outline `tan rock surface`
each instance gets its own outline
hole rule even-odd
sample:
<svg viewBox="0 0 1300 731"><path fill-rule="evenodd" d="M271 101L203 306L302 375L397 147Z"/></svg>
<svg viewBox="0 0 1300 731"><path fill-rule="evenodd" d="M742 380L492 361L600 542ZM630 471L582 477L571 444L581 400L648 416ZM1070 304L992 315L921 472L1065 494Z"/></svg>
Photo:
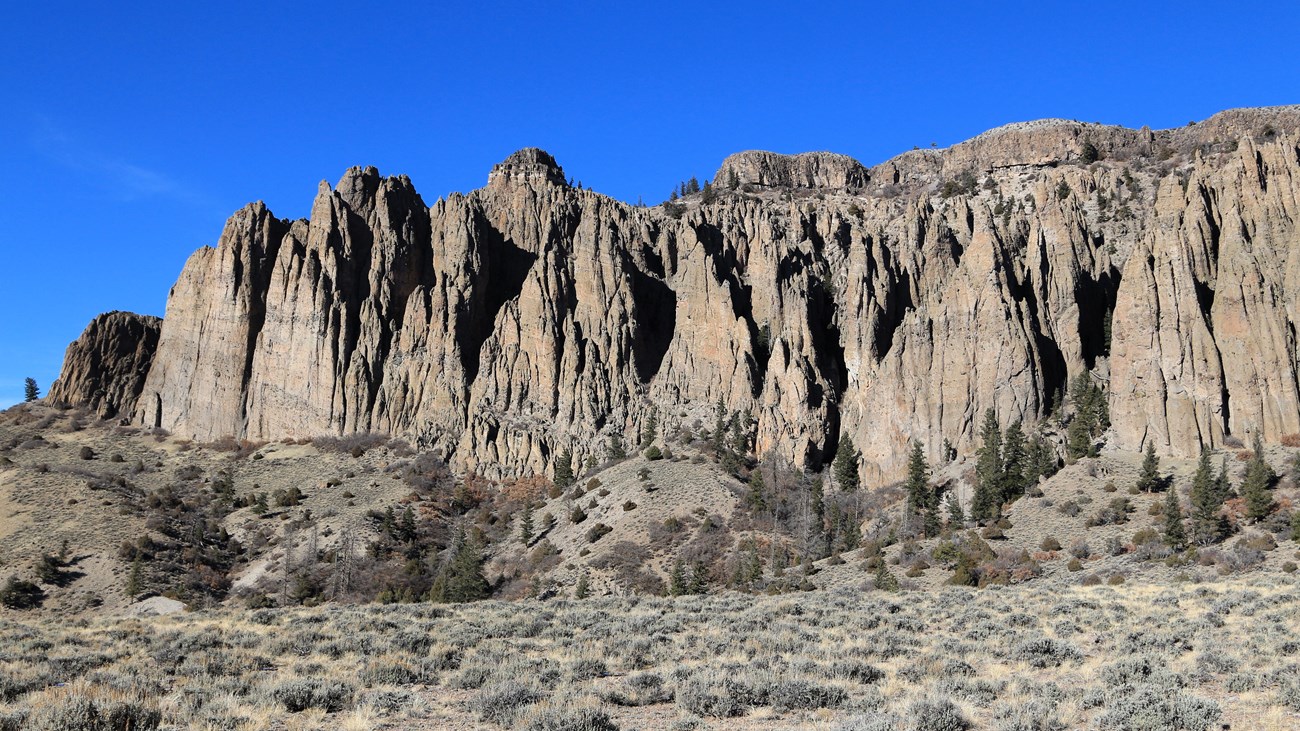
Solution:
<svg viewBox="0 0 1300 731"><path fill-rule="evenodd" d="M722 190L712 203L688 196L683 211L635 207L564 184L564 173L546 152L524 149L493 169L486 188L425 204L405 177L383 178L372 168L353 168L334 188L322 183L308 220L282 221L256 203L233 216L216 248L194 254L173 290L154 361L133 418L205 441L227 435L260 439L369 431L407 435L460 467L494 476L547 470L555 452L570 446L579 460L600 451L609 433L635 434L653 412L664 429L711 427L716 403L756 417L759 453L814 467L830 457L842 430L861 448L869 480L898 477L908 439L920 440L934 457L944 439L969 452L984 409L1031 423L1049 413L1070 377L1089 369L1108 384L1117 442L1133 450L1152 437L1161 450L1185 455L1258 430L1269 440L1300 430L1295 329L1300 283L1300 109L1230 111L1189 127L1154 132L1055 120L1002 127L949 149L908 152L869 171L846 156L740 153L724 161L717 180L749 183L751 192ZM61 390L67 400L89 400L89 389Z"/></svg>

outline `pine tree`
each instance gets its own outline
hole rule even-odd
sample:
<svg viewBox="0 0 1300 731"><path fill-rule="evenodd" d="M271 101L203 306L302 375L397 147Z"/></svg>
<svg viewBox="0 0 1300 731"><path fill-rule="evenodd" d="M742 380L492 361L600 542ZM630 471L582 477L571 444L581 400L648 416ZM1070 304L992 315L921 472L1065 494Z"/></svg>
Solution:
<svg viewBox="0 0 1300 731"><path fill-rule="evenodd" d="M765 495L765 484L761 469L756 469L749 474L749 489L746 496L745 501L747 505L754 513L759 513L767 509L767 503Z"/></svg>
<svg viewBox="0 0 1300 731"><path fill-rule="evenodd" d="M25 402L31 402L36 401L39 397L39 389L37 383L33 378L27 377L25 380Z"/></svg>
<svg viewBox="0 0 1300 731"><path fill-rule="evenodd" d="M689 579L686 588L688 594L696 595L705 593L709 580L709 572L707 567L703 561L697 559L692 565Z"/></svg>
<svg viewBox="0 0 1300 731"><path fill-rule="evenodd" d="M955 491L949 493L948 507L949 523L951 527L955 529L964 527L966 518L959 499Z"/></svg>
<svg viewBox="0 0 1300 731"><path fill-rule="evenodd" d="M490 588L482 572L484 560L482 549L477 540L465 535L463 530L458 529L451 548L451 555L435 580L434 585L430 592L430 600L438 602L467 602L474 601L487 597Z"/></svg>
<svg viewBox="0 0 1300 731"><path fill-rule="evenodd" d="M520 521L520 539L522 544L526 547L530 545L534 536L534 509L531 503L525 505L522 511Z"/></svg>
<svg viewBox="0 0 1300 731"><path fill-rule="evenodd" d="M1016 420L1007 429L1003 438L1002 457L1003 465L1000 501L1004 503L1012 501L1023 495L1026 487L1027 456L1025 439L1020 420Z"/></svg>
<svg viewBox="0 0 1300 731"><path fill-rule="evenodd" d="M403 512L399 522L396 524L396 536L401 542L410 543L414 542L417 536L417 532L414 511L409 504Z"/></svg>
<svg viewBox="0 0 1300 731"><path fill-rule="evenodd" d="M1186 544L1186 532L1176 488L1171 487L1167 492L1164 508L1164 540L1169 547L1175 550L1181 550Z"/></svg>
<svg viewBox="0 0 1300 731"><path fill-rule="evenodd" d="M1146 451L1136 486L1139 490L1145 493L1153 492L1159 484L1160 480L1158 472L1159 459L1155 452L1153 441L1148 440Z"/></svg>
<svg viewBox="0 0 1300 731"><path fill-rule="evenodd" d="M858 470L859 460L859 455L853 443L847 434L842 432L833 465L833 470L836 482L842 491L850 491L855 490L859 487L860 481Z"/></svg>
<svg viewBox="0 0 1300 731"><path fill-rule="evenodd" d="M144 589L143 578L143 564L141 556L137 556L132 562L125 589L125 593L130 601L134 602Z"/></svg>
<svg viewBox="0 0 1300 731"><path fill-rule="evenodd" d="M573 470L573 456L571 448L567 448L559 455L554 464L554 475L553 484L562 490L566 489L574 484L575 478Z"/></svg>
<svg viewBox="0 0 1300 731"><path fill-rule="evenodd" d="M874 581L875 588L882 591L893 592L899 591L900 585L897 579L888 569L886 563L882 561L878 567L875 574Z"/></svg>
<svg viewBox="0 0 1300 731"><path fill-rule="evenodd" d="M1193 478L1190 494L1192 529L1192 538L1198 544L1203 546L1213 544L1222 534L1219 512L1222 502L1210 462L1209 452L1203 449L1200 456L1196 473Z"/></svg>
<svg viewBox="0 0 1300 731"><path fill-rule="evenodd" d="M726 408L720 395L715 410L715 420L714 427L711 437L711 445L718 459L722 460L727 447L726 438Z"/></svg>
<svg viewBox="0 0 1300 731"><path fill-rule="evenodd" d="M919 442L913 441L908 467L908 476L906 484L907 498L907 506L910 513L920 513L928 507L930 490L928 482L930 471L922 446Z"/></svg>
<svg viewBox="0 0 1300 731"><path fill-rule="evenodd" d="M680 558L674 562L669 579L669 594L672 596L681 596L687 592L687 586L684 563Z"/></svg>
<svg viewBox="0 0 1300 731"><path fill-rule="evenodd" d="M1026 490L1038 484L1040 478L1049 477L1057 472L1057 457L1054 451L1038 433L1030 441L1027 449L1025 479Z"/></svg>
<svg viewBox="0 0 1300 731"><path fill-rule="evenodd" d="M971 509L971 518L980 523L994 522L1000 517L1001 507L1001 482L1003 474L1002 453L1002 435L995 410L990 408L986 411L981 431L982 446L977 450L976 484Z"/></svg>
<svg viewBox="0 0 1300 731"><path fill-rule="evenodd" d="M606 456L607 460L612 461L622 460L627 458L627 452L621 435L616 433L611 435L607 440L606 447Z"/></svg>
<svg viewBox="0 0 1300 731"><path fill-rule="evenodd" d="M643 448L648 446L654 442L658 435L658 428L657 413L655 410L651 410L647 417L640 435L640 443Z"/></svg>
<svg viewBox="0 0 1300 731"><path fill-rule="evenodd" d="M574 595L576 599L586 599L589 595L589 581L588 577L585 573L580 576L576 586Z"/></svg>
<svg viewBox="0 0 1300 731"><path fill-rule="evenodd" d="M1272 512L1273 500L1271 487L1276 477L1275 473L1265 460L1262 440L1257 432L1252 445L1254 453L1247 465L1244 478L1240 490L1241 495L1245 502L1246 516L1251 522L1256 522L1266 517Z"/></svg>

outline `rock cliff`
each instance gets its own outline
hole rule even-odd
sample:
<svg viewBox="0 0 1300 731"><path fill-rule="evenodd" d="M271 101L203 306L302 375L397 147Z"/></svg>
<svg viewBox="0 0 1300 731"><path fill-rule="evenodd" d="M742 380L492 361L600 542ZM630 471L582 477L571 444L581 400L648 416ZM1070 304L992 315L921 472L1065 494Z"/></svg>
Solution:
<svg viewBox="0 0 1300 731"><path fill-rule="evenodd" d="M57 403L73 403L90 408L104 419L134 413L155 353L162 324L160 318L115 311L96 316L78 339L69 345L65 355L60 378L49 388L48 399Z"/></svg>
<svg viewBox="0 0 1300 731"><path fill-rule="evenodd" d="M900 475L908 439L918 439L935 458L943 441L970 451L984 409L1031 424L1050 413L1069 379L1086 370L1108 383L1117 445L1187 455L1232 435L1300 433L1296 324L1300 310L1300 107L1229 111L1183 129L1150 131L1057 120L1006 126L945 150L915 150L870 169L843 155L744 152L726 159L715 176L717 197L689 196L683 206L641 208L566 185L559 165L543 150L523 149L492 169L487 187L427 204L404 177L383 177L373 168L351 168L333 188L322 181L308 219L280 220L258 202L233 215L216 245L193 254L172 291L156 347L93 362L84 352L118 353L110 329L93 325L71 349L57 396L71 402L111 403L140 423L207 440L227 435L257 439L368 431L405 435L464 469L500 476L546 470L558 450L599 457L609 434L634 435L653 415L664 432L712 427L715 405L754 415L758 452L812 467L826 461L844 432L863 451L865 477L880 482ZM147 369L143 385L128 379Z"/></svg>

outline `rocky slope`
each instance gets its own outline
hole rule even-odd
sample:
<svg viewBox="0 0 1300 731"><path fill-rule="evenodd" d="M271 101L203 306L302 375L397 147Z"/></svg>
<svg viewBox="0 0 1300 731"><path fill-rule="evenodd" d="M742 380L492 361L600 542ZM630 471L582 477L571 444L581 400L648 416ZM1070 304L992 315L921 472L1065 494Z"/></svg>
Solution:
<svg viewBox="0 0 1300 731"><path fill-rule="evenodd" d="M653 415L663 430L711 428L715 405L754 415L757 452L814 468L830 457L843 432L862 450L867 479L882 481L900 474L907 440L918 439L936 457L943 440L970 451L983 410L995 407L1003 421L1034 422L1052 409L1068 379L1088 369L1107 382L1119 447L1136 450L1151 439L1161 451L1185 456L1232 435L1300 433L1296 326L1300 269L1300 107L1230 111L1185 128L1152 132L1057 120L1006 126L945 150L915 150L870 169L845 156L742 153L725 160L710 191L675 207L638 208L565 184L560 166L541 150L522 150L494 168L486 188L426 204L404 176L384 178L374 168L352 168L334 188L322 182L308 220L282 221L257 202L233 215L216 246L195 252L173 288L156 348L95 365L79 353L119 351L97 342L113 329L92 327L72 349L54 399L93 405L99 391L139 423L207 441L226 435L256 439L370 431L407 435L466 469L494 476L546 471L556 452L570 446L579 459L600 451L607 435L637 433ZM138 371L153 356L139 387L118 374Z"/></svg>

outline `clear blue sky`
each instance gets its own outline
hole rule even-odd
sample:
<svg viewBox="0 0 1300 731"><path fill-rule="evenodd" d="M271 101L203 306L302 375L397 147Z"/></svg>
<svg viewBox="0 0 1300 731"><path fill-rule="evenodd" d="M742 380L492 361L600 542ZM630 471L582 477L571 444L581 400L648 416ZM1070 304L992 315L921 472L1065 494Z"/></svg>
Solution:
<svg viewBox="0 0 1300 731"><path fill-rule="evenodd" d="M262 199L281 217L304 217L321 178L335 182L349 165L373 164L386 174L408 173L427 201L483 185L490 166L521 146L543 146L583 184L627 201L661 201L679 179L711 175L724 155L744 149L837 150L871 165L915 146L948 145L1003 123L1047 116L1156 128L1181 125L1225 108L1300 102L1300 11L1295 3L1098 2L1080 3L697 3L204 3L35 3L8 3L0 33L0 407L21 398L23 377L34 376L44 390L57 374L65 347L97 312L119 309L162 315L168 290L193 249L216 241L226 217L248 201Z"/></svg>

